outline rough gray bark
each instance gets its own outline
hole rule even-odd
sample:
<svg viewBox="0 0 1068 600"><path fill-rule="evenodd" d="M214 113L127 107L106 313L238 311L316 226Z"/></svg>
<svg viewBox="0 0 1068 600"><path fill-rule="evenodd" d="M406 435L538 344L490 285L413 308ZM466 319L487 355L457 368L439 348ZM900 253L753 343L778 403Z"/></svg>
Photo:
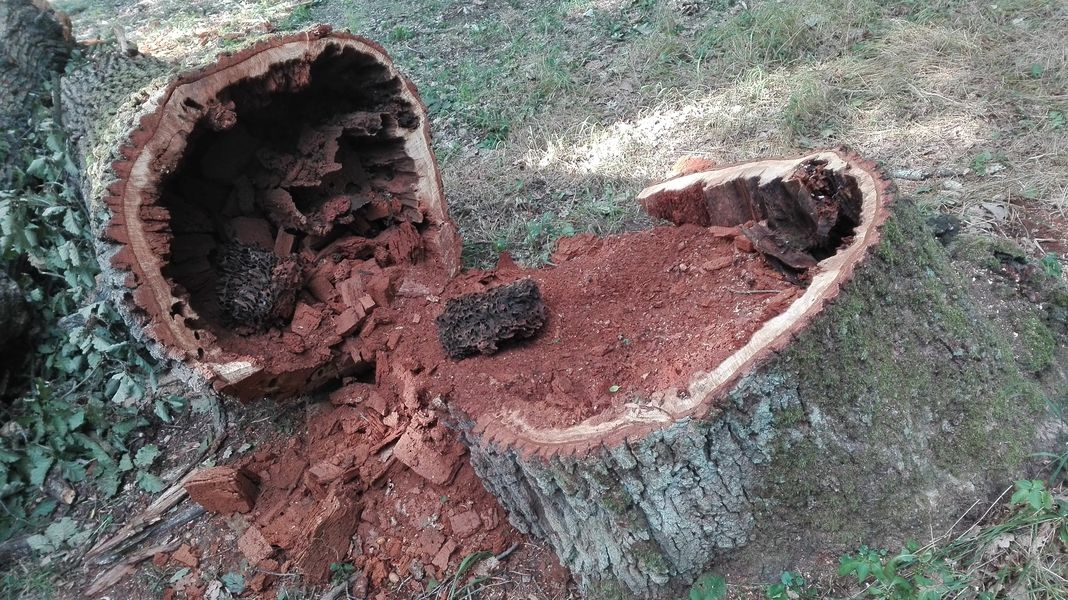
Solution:
<svg viewBox="0 0 1068 600"><path fill-rule="evenodd" d="M48 10L41 10L29 0L7 0L0 4L0 159L0 186L6 187L13 182L16 167L23 167L20 163L24 139L32 126L32 112L34 103L46 98L49 105L51 98L45 89L45 84L53 79L67 61L71 48L69 24L64 15Z"/></svg>
<svg viewBox="0 0 1068 600"><path fill-rule="evenodd" d="M471 461L488 489L503 502L516 528L550 543L590 598L678 598L703 571L719 563L735 578L772 579L821 552L849 551L864 543L880 548L941 532L976 501L984 500L1020 476L1046 405L1043 390L1024 371L1033 371L1032 349L1012 340L1006 328L1017 322L1029 322L1043 340L1051 338L1044 314L1028 303L1014 305L1013 316L985 314L980 306L992 306L969 287L910 206L899 201L885 227L882 240L833 302L782 350L738 381L708 412L624 442L609 443L584 455L555 454L548 459L527 447L494 443L468 432Z"/></svg>

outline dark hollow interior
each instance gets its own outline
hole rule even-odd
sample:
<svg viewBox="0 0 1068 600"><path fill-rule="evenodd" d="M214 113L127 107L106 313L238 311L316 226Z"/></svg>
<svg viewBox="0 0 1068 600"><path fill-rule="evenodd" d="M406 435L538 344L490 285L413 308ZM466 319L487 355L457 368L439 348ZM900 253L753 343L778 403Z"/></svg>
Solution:
<svg viewBox="0 0 1068 600"><path fill-rule="evenodd" d="M856 178L829 167L827 161L811 158L797 166L792 172L769 179L759 173L738 177L707 187L700 183L657 192L644 199L642 204L652 216L669 220L677 224L693 224L703 226L737 227L775 265L790 273L803 272L836 253L851 241L862 220L863 195Z"/></svg>
<svg viewBox="0 0 1068 600"><path fill-rule="evenodd" d="M188 146L178 166L161 184L161 202L170 213L170 255L162 274L173 284L176 298L186 298L201 320L187 323L192 329L225 327L248 333L288 323L317 252L345 237L373 238L402 220L419 227L424 218L413 191L419 177L414 161L404 151L405 140L420 126L418 110L403 98L401 80L375 59L353 49L334 45L312 60L276 64L266 76L239 81L223 89L206 107L187 99L187 107L203 114L188 137ZM373 243L359 250L368 259L374 254ZM184 312L180 302L171 309L174 314Z"/></svg>

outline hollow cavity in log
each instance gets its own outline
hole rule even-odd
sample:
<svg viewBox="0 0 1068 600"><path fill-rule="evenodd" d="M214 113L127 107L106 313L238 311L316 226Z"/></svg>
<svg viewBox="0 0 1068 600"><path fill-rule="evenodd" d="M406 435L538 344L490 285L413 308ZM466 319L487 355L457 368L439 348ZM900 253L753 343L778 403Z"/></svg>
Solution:
<svg viewBox="0 0 1068 600"><path fill-rule="evenodd" d="M122 246L113 263L129 272L134 301L145 317L147 331L174 357L186 361L222 391L247 399L303 393L346 376L374 371L374 361L356 358L342 346L371 320L374 310L390 303L399 270L425 268L450 275L458 270L459 243L445 212L437 166L431 152L425 110L410 83L397 72L381 48L363 38L321 31L271 40L179 78L166 89L155 111L143 119L123 154L128 158L114 167L121 180L111 188L112 221L106 233Z"/></svg>

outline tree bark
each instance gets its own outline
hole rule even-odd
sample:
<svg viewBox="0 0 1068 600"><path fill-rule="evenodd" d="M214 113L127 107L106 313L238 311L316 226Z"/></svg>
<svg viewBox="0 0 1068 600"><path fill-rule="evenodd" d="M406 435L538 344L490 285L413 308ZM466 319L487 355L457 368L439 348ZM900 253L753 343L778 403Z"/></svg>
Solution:
<svg viewBox="0 0 1068 600"><path fill-rule="evenodd" d="M14 182L15 170L22 167L22 148L32 122L33 101L43 97L47 98L46 106L52 105L44 86L62 69L68 58L72 47L69 20L61 13L57 13L46 6L40 7L28 0L10 0L0 4L0 158L0 187L6 188Z"/></svg>
<svg viewBox="0 0 1068 600"><path fill-rule="evenodd" d="M728 360L693 374L688 390L654 393L648 404L566 428L539 428L498 416L474 419L467 437L472 463L488 489L501 500L519 530L549 542L591 598L676 598L705 570L718 564L734 577L768 580L808 559L866 544L883 547L945 530L959 514L1019 476L1045 405L1043 393L1012 358L1028 350L1012 346L1003 313L995 323L908 202L894 199L885 178L870 164L843 152L815 156L864 198L860 224L836 253L820 261L805 294ZM654 214L709 226L735 225L756 218L780 232L800 214L819 215L809 194L799 193L792 205L774 200L782 189L798 191L797 162L761 161L683 177L646 190L639 197ZM828 230L818 223L806 231ZM770 257L783 250L776 242Z"/></svg>

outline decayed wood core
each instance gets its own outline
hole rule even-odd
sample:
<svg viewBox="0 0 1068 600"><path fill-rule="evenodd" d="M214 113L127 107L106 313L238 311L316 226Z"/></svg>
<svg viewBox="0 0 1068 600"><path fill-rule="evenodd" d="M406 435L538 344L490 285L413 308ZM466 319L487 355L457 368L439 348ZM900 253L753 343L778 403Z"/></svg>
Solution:
<svg viewBox="0 0 1068 600"><path fill-rule="evenodd" d="M190 364L222 391L244 398L301 393L344 376L374 369L373 362L361 363L340 345L375 309L371 288L394 265L427 265L450 274L458 270L459 243L445 210L436 162L431 152L425 110L410 83L394 69L381 47L359 37L323 31L273 39L178 79L166 89L154 113L143 119L124 154L128 160L114 165L121 181L112 187L110 237L124 246L112 262L131 273L134 301L146 318L146 329L173 356ZM342 298L338 288L349 280L352 298Z"/></svg>
<svg viewBox="0 0 1068 600"><path fill-rule="evenodd" d="M741 232L767 259L786 271L800 274L807 284L802 293L780 312L756 328L753 334L722 360L682 378L687 383L642 394L635 402L614 402L610 408L571 426L547 426L539 411L515 406L475 416L474 433L483 440L543 455L579 452L628 439L635 439L689 416L704 416L739 378L783 347L820 312L827 301L837 296L840 287L879 239L880 229L888 214L889 190L873 165L845 151L827 151L792 160L766 160L679 177L643 190L638 199L648 211L682 226L731 227ZM804 265L800 272L792 263Z"/></svg>

